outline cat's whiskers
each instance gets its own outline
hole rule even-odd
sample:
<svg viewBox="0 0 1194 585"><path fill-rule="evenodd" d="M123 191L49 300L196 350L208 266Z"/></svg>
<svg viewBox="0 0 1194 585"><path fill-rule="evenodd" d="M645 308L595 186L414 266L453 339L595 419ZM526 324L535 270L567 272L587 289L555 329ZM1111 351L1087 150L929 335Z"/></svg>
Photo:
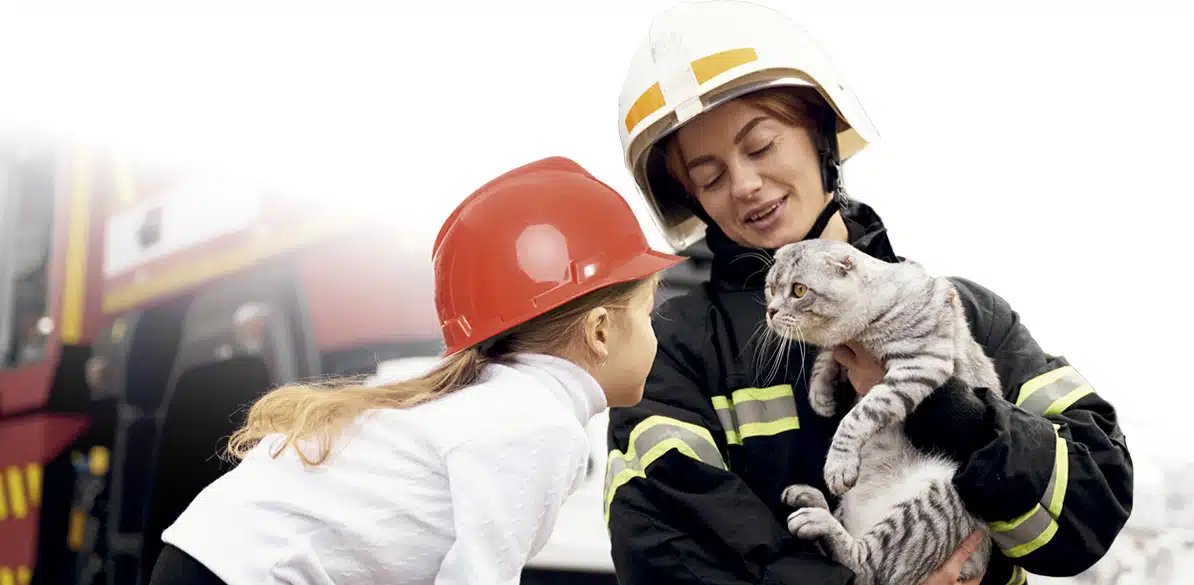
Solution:
<svg viewBox="0 0 1194 585"><path fill-rule="evenodd" d="M781 339L776 351L773 356L773 360L771 364L764 384L769 385L776 380L780 366L783 361L790 343L790 339L785 334Z"/></svg>
<svg viewBox="0 0 1194 585"><path fill-rule="evenodd" d="M764 253L756 251L751 251L740 254L730 261L732 263L742 259L757 259L764 263L768 268L774 263L774 259Z"/></svg>
<svg viewBox="0 0 1194 585"><path fill-rule="evenodd" d="M800 358L800 369L797 375L797 379L802 378L804 374L807 355L807 344L804 340L804 336L801 328L797 322L794 325L797 334L796 336L799 342L801 360Z"/></svg>
<svg viewBox="0 0 1194 585"><path fill-rule="evenodd" d="M762 371L768 352L768 345L778 341L778 335L773 332L764 320L760 322L755 331L750 337L742 351L744 352L750 347L751 343L757 341L758 347L754 354L752 366L754 371L758 372Z"/></svg>
<svg viewBox="0 0 1194 585"><path fill-rule="evenodd" d="M758 251L749 251L738 255L729 262L732 264L740 260L747 259L753 259L758 260L764 265L759 269L752 273L748 278L748 280L761 272L765 272L769 270L774 263L774 259L766 254Z"/></svg>

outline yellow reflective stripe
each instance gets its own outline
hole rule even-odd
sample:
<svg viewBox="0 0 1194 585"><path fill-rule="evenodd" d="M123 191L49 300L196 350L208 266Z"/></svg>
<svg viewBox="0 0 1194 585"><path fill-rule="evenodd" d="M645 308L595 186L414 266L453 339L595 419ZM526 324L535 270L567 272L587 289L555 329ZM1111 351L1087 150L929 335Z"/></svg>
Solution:
<svg viewBox="0 0 1194 585"><path fill-rule="evenodd" d="M1069 461L1068 450L1065 440L1058 434L1058 427L1054 424L1054 431L1056 436L1055 466L1043 500L1052 518L1059 518L1063 507L1068 485L1068 465Z"/></svg>
<svg viewBox="0 0 1194 585"><path fill-rule="evenodd" d="M732 392L729 399L723 396L714 396L711 400L719 420L726 434L728 444L739 445L746 438L762 436L772 436L782 432L800 428L794 398L793 387L789 384L760 388L744 388Z"/></svg>
<svg viewBox="0 0 1194 585"><path fill-rule="evenodd" d="M714 396L712 399L713 406L727 438L727 444L736 445L741 445L741 438L737 432L738 424L735 415L735 411L727 398L723 396Z"/></svg>
<svg viewBox="0 0 1194 585"><path fill-rule="evenodd" d="M28 566L18 566L16 573L16 581L17 585L28 585L31 583L32 571Z"/></svg>
<svg viewBox="0 0 1194 585"><path fill-rule="evenodd" d="M662 416L656 415L643 420L631 431L628 442L628 451L624 453L616 449L610 452L607 462L605 486L605 519L607 523L614 494L618 488L634 478L646 478L646 468L669 451L675 450L693 459L721 469L726 469L721 453L708 429L697 425Z"/></svg>
<svg viewBox="0 0 1194 585"><path fill-rule="evenodd" d="M109 452L107 448L103 446L95 446L90 450L88 459L90 474L100 476L107 474L109 463Z"/></svg>
<svg viewBox="0 0 1194 585"><path fill-rule="evenodd" d="M42 493L42 469L40 464L36 463L30 463L26 465L26 480L28 491L28 496L33 507L39 507Z"/></svg>
<svg viewBox="0 0 1194 585"><path fill-rule="evenodd" d="M13 571L8 567L0 567L0 585L15 585L15 579Z"/></svg>
<svg viewBox="0 0 1194 585"><path fill-rule="evenodd" d="M71 512L68 530L67 541L69 550L74 551L78 551L82 546L85 532L87 517L86 511L80 508L75 508Z"/></svg>
<svg viewBox="0 0 1194 585"><path fill-rule="evenodd" d="M87 155L81 155L79 160L75 162L72 174L67 231L67 245L65 261L65 271L63 279L60 336L62 343L75 344L81 340L85 295L89 222L91 218L89 207L90 197L91 162Z"/></svg>
<svg viewBox="0 0 1194 585"><path fill-rule="evenodd" d="M1034 378L1023 384L1016 402L1016 405L1031 413L1041 415L1051 415L1063 412L1081 398L1095 391L1073 366L1063 366Z"/></svg>
<svg viewBox="0 0 1194 585"><path fill-rule="evenodd" d="M6 474L8 493L10 497L11 510L14 518L20 519L25 518L28 514L28 504L26 498L26 492L24 482L19 467L15 466L9 466Z"/></svg>
<svg viewBox="0 0 1194 585"><path fill-rule="evenodd" d="M703 84L736 67L759 60L758 54L754 48L747 47L717 52L690 62L690 68L694 77L698 84ZM628 110L624 123L629 133L644 120L665 106L666 100L659 83L655 83L640 95Z"/></svg>
<svg viewBox="0 0 1194 585"><path fill-rule="evenodd" d="M785 384L763 388L745 388L737 390L731 393L731 399L735 405L749 401L765 401L785 397L794 397L793 387L789 384Z"/></svg>
<svg viewBox="0 0 1194 585"><path fill-rule="evenodd" d="M1046 408L1043 414L1048 415L1060 414L1070 407L1074 403L1083 397L1093 393L1094 389L1088 385L1084 385L1077 388L1053 402L1050 406Z"/></svg>
<svg viewBox="0 0 1194 585"><path fill-rule="evenodd" d="M1013 571L1006 585L1023 585L1027 582L1026 572L1021 568L1017 566L1013 566Z"/></svg>
<svg viewBox="0 0 1194 585"><path fill-rule="evenodd" d="M37 509L40 505L42 486L42 469L40 463L32 462L25 465L24 475L19 465L12 465L0 471L0 521L7 519L10 515L18 520L27 517L32 509Z"/></svg>
<svg viewBox="0 0 1194 585"><path fill-rule="evenodd" d="M691 67L698 84L703 84L721 74L735 67L758 60L758 55L755 49L749 47L723 51L706 56L691 62Z"/></svg>
<svg viewBox="0 0 1194 585"><path fill-rule="evenodd" d="M1009 521L993 522L989 524L992 538L1009 558L1018 558L1034 552L1049 542L1059 529L1057 521L1063 508L1068 481L1068 449L1064 439L1059 436L1059 425L1053 425L1057 441L1055 451L1055 464L1041 501L1025 514Z"/></svg>
<svg viewBox="0 0 1194 585"><path fill-rule="evenodd" d="M1021 387L1020 394L1015 404L1019 405L1023 404L1032 394L1041 389L1064 377L1072 367L1066 366L1042 374L1024 383Z"/></svg>
<svg viewBox="0 0 1194 585"><path fill-rule="evenodd" d="M637 99L629 109L625 120L625 124L628 132L631 132L640 122L666 105L666 102L662 90L659 84L655 83L642 94Z"/></svg>
<svg viewBox="0 0 1194 585"><path fill-rule="evenodd" d="M799 420L795 417L787 417L782 419L768 422L750 423L743 424L739 430L741 439L762 436L772 436L786 431L799 429Z"/></svg>
<svg viewBox="0 0 1194 585"><path fill-rule="evenodd" d="M1059 527L1055 522L1051 522L1043 532L1031 540L1020 545L1004 549L1004 554L1010 558L1019 558L1027 555L1035 551L1049 542L1056 533Z"/></svg>

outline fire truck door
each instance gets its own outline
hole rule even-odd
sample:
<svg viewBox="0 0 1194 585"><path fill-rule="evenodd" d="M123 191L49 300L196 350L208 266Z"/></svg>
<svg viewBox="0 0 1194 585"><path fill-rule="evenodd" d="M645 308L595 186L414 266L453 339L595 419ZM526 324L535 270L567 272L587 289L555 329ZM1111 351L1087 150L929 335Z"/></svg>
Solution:
<svg viewBox="0 0 1194 585"><path fill-rule="evenodd" d="M295 292L300 287L286 264L255 269L197 292L185 316L178 352L164 398L158 412L159 437L147 520L143 534L141 583L146 581L162 545L160 536L205 486L233 467L221 457L228 436L239 426L250 403L274 386L311 374L306 341L299 330Z"/></svg>
<svg viewBox="0 0 1194 585"><path fill-rule="evenodd" d="M151 492L151 475L155 444L159 437L157 418L176 358L183 321L190 300L184 297L154 306L144 311L123 315L96 342L95 356L107 360L101 387L94 390L93 399L97 409L109 395L116 395L111 448L111 463L106 512L100 515L104 536L94 544L82 538L80 552L94 545L105 560L103 584L112 585L135 584L142 544L141 534L145 523L148 499ZM80 566L79 575L84 576L90 572L86 566ZM80 585L89 582L80 578Z"/></svg>

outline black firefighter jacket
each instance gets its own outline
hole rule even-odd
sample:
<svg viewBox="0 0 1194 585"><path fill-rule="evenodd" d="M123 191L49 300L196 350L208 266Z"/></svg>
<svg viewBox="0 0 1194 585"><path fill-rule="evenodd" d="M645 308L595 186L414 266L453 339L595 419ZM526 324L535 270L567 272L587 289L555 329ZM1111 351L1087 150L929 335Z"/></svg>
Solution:
<svg viewBox="0 0 1194 585"><path fill-rule="evenodd" d="M774 347L758 344L764 306L762 290L766 266L711 227L706 241L715 255L710 281L692 292L666 301L656 313L658 353L640 405L611 410L605 504L617 576L621 585L655 585L664 583L846 585L853 574L788 533L784 524L791 509L779 501L783 488L801 482L826 490L821 470L838 420L818 417L807 402L807 382L817 348L792 346L772 379ZM996 363L1003 388L966 388L954 379L924 402L906 422L905 432L917 447L945 452L961 463L954 480L967 507L988 523L998 548L983 585L1019 585L1026 582L1026 572L1056 576L1079 574L1102 557L1128 518L1132 504L1132 463L1114 411L1064 358L1045 353L1003 298L972 282L955 278L974 335ZM886 261L897 261L878 216L866 205L851 201L843 211L853 246Z"/></svg>

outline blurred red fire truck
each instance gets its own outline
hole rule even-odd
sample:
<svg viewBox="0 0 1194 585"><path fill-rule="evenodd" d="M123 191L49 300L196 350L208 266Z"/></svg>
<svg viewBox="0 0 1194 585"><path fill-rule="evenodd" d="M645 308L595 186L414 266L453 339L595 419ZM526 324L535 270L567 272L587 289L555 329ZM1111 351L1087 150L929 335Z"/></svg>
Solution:
<svg viewBox="0 0 1194 585"><path fill-rule="evenodd" d="M128 161L111 153L22 144L0 144L0 585L143 584L161 546L159 535L203 487L230 468L215 455L248 403L270 387L301 377L367 374L432 358L443 349L432 303L430 243L387 227L385 218L339 210L200 173ZM551 542L523 576L526 583L614 583L599 500L605 436L602 421L591 429L594 451L589 482L567 506ZM664 298L698 282L708 267L701 249L666 275Z"/></svg>

